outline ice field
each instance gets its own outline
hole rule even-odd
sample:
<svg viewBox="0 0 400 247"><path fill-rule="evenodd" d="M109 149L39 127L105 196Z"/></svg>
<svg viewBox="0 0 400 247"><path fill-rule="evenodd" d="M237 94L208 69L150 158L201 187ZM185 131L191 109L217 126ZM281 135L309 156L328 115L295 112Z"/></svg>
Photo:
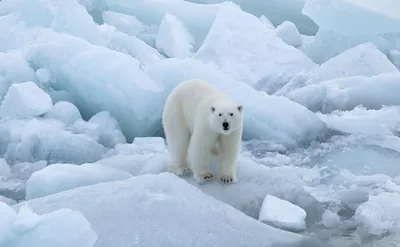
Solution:
<svg viewBox="0 0 400 247"><path fill-rule="evenodd" d="M308 247L400 247L400 3L396 0L246 0L86 0L0 0L0 247L171 247L221 246ZM182 81L193 78L207 80L244 106L242 146L237 163L237 184L223 184L217 179L201 185L190 176L177 176L166 171L170 161L161 122L164 103L171 90Z"/></svg>

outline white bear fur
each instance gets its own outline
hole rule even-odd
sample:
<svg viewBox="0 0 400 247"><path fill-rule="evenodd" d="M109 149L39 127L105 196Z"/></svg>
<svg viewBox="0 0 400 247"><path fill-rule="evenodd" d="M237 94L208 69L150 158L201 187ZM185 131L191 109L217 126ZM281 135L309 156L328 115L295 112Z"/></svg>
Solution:
<svg viewBox="0 0 400 247"><path fill-rule="evenodd" d="M211 179L215 176L210 173L209 164L212 153L218 157L218 173L222 182L229 183L237 181L236 172L236 161L240 149L243 127L242 113L243 107L235 102L234 100L207 82L195 79L182 82L174 89L168 97L165 104L162 121L168 148L172 161L168 169L170 172L180 175L191 170L195 179L200 182ZM224 129L223 122L229 123L229 129Z"/></svg>

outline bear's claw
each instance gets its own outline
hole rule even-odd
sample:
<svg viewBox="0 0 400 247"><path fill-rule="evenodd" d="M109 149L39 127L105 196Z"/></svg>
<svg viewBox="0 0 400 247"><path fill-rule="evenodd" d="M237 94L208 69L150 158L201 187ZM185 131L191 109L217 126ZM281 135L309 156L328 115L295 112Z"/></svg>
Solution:
<svg viewBox="0 0 400 247"><path fill-rule="evenodd" d="M178 167L171 167L167 170L170 172L175 174L179 176L184 176L190 173L191 172L190 168L186 165Z"/></svg>
<svg viewBox="0 0 400 247"><path fill-rule="evenodd" d="M230 176L222 176L220 179L222 180L220 181L226 184L229 183L233 183L234 181L234 179Z"/></svg>
<svg viewBox="0 0 400 247"><path fill-rule="evenodd" d="M209 173L203 173L205 174L200 174L196 176L196 178L199 182L208 181L212 180L214 178L213 174Z"/></svg>

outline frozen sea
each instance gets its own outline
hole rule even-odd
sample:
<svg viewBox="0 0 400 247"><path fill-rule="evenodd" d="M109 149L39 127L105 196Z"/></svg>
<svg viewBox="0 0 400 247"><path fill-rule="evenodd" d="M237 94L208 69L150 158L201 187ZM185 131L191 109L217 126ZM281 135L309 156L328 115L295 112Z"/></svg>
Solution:
<svg viewBox="0 0 400 247"><path fill-rule="evenodd" d="M294 247L400 247L400 6L398 0L231 0L4 0L0 0L0 247L155 247L237 246ZM238 183L226 185L216 180L200 185L190 176L177 176L167 172L169 157L161 122L163 106L170 91L182 81L195 78L206 80L244 105L244 129L240 154L237 163ZM216 161L212 159L211 166L215 170Z"/></svg>

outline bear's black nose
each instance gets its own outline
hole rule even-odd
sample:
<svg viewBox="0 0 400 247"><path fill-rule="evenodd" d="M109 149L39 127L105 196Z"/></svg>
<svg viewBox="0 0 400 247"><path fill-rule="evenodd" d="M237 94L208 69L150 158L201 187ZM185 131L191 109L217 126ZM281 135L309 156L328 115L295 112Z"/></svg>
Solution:
<svg viewBox="0 0 400 247"><path fill-rule="evenodd" d="M223 122L222 125L224 130L228 130L229 128L229 123L227 122Z"/></svg>

